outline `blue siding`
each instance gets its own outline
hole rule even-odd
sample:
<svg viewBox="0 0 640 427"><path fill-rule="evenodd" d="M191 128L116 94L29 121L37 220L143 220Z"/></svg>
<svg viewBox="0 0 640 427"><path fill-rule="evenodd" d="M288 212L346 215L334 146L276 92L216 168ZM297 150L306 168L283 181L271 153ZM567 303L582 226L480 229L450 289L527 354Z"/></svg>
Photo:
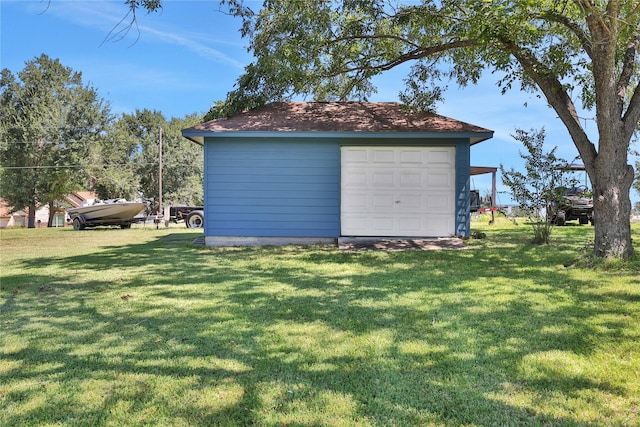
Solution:
<svg viewBox="0 0 640 427"><path fill-rule="evenodd" d="M205 236L274 237L338 237L340 232L340 150L336 141L313 139L264 139L256 141L244 138L207 138L205 156Z"/></svg>
<svg viewBox="0 0 640 427"><path fill-rule="evenodd" d="M456 146L456 188L455 229L456 235L468 237L470 233L469 196L470 174L470 147L468 139L399 139L391 137L387 139L323 138L245 138L243 137L205 137L205 236L270 237L301 237L334 238L340 236L340 145L421 146Z"/></svg>
<svg viewBox="0 0 640 427"><path fill-rule="evenodd" d="M456 140L456 217L455 222L456 226L455 230L457 236L469 237L470 233L470 145L468 140Z"/></svg>

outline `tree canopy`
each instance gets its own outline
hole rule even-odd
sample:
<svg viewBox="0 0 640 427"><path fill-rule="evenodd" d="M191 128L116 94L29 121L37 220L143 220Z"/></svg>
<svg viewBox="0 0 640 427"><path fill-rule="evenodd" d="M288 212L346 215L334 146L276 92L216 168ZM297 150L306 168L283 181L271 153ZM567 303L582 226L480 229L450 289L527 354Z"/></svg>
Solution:
<svg viewBox="0 0 640 427"><path fill-rule="evenodd" d="M29 208L28 227L34 227L35 211L37 206L48 204L50 208L50 222L55 210L55 202L70 192L79 188L84 181L83 162L87 157L91 143L95 142L111 120L109 104L97 95L97 91L89 85L83 85L81 73L64 66L59 61L43 54L27 63L24 69L15 75L7 69L3 69L0 81L0 157L1 161L0 176L0 197L16 209Z"/></svg>
<svg viewBox="0 0 640 427"><path fill-rule="evenodd" d="M202 121L202 116L195 114L182 118L173 118L168 121L160 111L144 109L129 113L124 113L115 120L96 144L92 145L86 170L90 181L88 185L103 199L120 198L133 199L142 197L154 200L153 212L157 210L157 202L159 198L159 151L160 133L162 128L163 166L163 199L166 204L202 205L203 190L203 148L187 141L181 135L181 130L194 125Z"/></svg>
<svg viewBox="0 0 640 427"><path fill-rule="evenodd" d="M35 211L37 207L49 204L50 220L66 195L79 190L94 190L102 199L119 198L145 198L158 199L159 187L158 153L159 129L163 129L163 193L166 203L202 205L203 155L201 147L186 141L181 135L181 130L199 123L203 118L196 114L168 120L159 111L137 110L132 114L123 114L117 119L111 115L108 103L98 96L96 89L88 85L83 85L81 73L64 66L59 61L43 54L33 60L27 62L25 68L14 75L10 70L4 68L0 82L0 197L15 210L28 208L30 228L35 226Z"/></svg>
<svg viewBox="0 0 640 427"><path fill-rule="evenodd" d="M167 203L195 205L202 205L203 167L203 148L187 141L181 136L181 130L199 123L203 117L193 114L182 119L174 118L167 120L160 111L138 110L131 114L123 114L115 123L102 147L103 162L98 162L101 170L96 170L95 176L100 177L96 182L96 188L101 192L109 193L115 191L117 186L124 196L140 195L157 201L159 197L159 153L160 129L162 129L163 167L163 200Z"/></svg>

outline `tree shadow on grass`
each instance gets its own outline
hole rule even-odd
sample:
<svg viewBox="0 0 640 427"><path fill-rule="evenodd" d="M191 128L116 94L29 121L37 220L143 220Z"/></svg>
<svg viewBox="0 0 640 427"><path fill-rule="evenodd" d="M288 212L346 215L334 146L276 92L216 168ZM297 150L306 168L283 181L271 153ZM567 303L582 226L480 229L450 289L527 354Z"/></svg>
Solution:
<svg viewBox="0 0 640 427"><path fill-rule="evenodd" d="M0 375L9 388L1 393L6 406L14 409L3 417L6 425L53 422L101 426L118 420L136 424L249 425L325 425L329 424L416 425L590 425L572 416L569 405L561 402L580 400L583 391L627 398L625 388L549 362L539 355L586 357L601 349L601 342L624 341L627 337L609 333L629 327L622 319L632 317L638 296L630 296L631 306L617 307L609 302L617 296L582 292L590 284L571 277L566 270L545 268L544 274L534 273L535 265L550 266L554 254L525 245L489 250L478 248L456 252L343 253L329 247L216 250L194 246L178 235L146 243L111 247L81 256L24 261L29 275L6 278L22 289L5 300L2 325L10 336L1 357L10 368ZM112 277L80 281L37 274L40 263L57 264L85 276L89 271L116 272ZM595 327L587 320L606 315L610 332ZM519 405L513 394L544 403ZM556 413L544 407L547 397L560 410Z"/></svg>

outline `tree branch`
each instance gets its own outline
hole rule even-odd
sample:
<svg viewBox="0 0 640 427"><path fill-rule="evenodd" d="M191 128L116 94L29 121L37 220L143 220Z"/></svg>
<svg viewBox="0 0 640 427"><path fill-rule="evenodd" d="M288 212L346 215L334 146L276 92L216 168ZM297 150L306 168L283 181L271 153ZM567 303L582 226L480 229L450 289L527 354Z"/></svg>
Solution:
<svg viewBox="0 0 640 427"><path fill-rule="evenodd" d="M372 66L364 66L349 68L345 70L341 70L324 77L334 77L345 73L362 71L366 70L387 71L401 64L409 61L421 59L432 55L455 49L476 46L480 44L475 40L461 40L456 42L446 43L438 46L422 47L413 50L400 55L394 59L378 65ZM375 36L355 36L353 37L342 38L343 41L354 41L360 39L369 39Z"/></svg>
<svg viewBox="0 0 640 427"><path fill-rule="evenodd" d="M567 128L587 168L592 172L597 153L595 147L590 141L583 128L580 123L580 120L574 105L562 84L549 68L541 62L529 51L519 46L511 40L505 39L500 41L511 55L512 54L538 86Z"/></svg>
<svg viewBox="0 0 640 427"><path fill-rule="evenodd" d="M384 34L382 35L363 35L353 36L339 37L331 40L327 43L329 46L335 44L345 42L350 42L360 40L368 40L385 39L396 40L407 44L417 49L422 47L418 44L413 42L403 37L395 35Z"/></svg>
<svg viewBox="0 0 640 427"><path fill-rule="evenodd" d="M586 12L588 13L587 22L591 19L597 21L599 29L604 30L611 38L612 33L604 21L601 14L596 10L593 0L574 0L574 4L575 3Z"/></svg>
<svg viewBox="0 0 640 427"><path fill-rule="evenodd" d="M130 6L130 8L126 15L112 28L100 45L101 46L107 42L115 42L120 41L125 38L131 29L135 26L138 33L136 39L133 44L134 44L139 40L140 36L140 31L137 22L136 9L134 6ZM130 22L121 29L117 31L115 30L120 27L131 14L131 18Z"/></svg>
<svg viewBox="0 0 640 427"><path fill-rule="evenodd" d="M620 31L622 31L625 27L629 25L629 23L636 14L640 13L640 2L639 2L634 9L626 18L627 18L623 25L620 27Z"/></svg>
<svg viewBox="0 0 640 427"><path fill-rule="evenodd" d="M47 4L46 5L45 9L41 12L38 14L41 15L47 12L49 9L51 5L51 0L46 0ZM45 0L40 0L41 3L45 1Z"/></svg>
<svg viewBox="0 0 640 427"><path fill-rule="evenodd" d="M588 35L578 24L571 20L567 17L561 14L550 11L534 17L548 20L559 24L564 26L577 36L582 46L589 57L592 57L592 44L591 40Z"/></svg>
<svg viewBox="0 0 640 427"><path fill-rule="evenodd" d="M638 128L638 123L640 119L640 84L636 86L628 107L622 119L624 123L625 137L628 135L629 139Z"/></svg>
<svg viewBox="0 0 640 427"><path fill-rule="evenodd" d="M125 0L124 3L128 6L129 10L125 16L115 25L107 35L101 44L101 45L108 41L112 41L116 42L125 38L131 29L135 27L138 34L135 41L131 44L134 45L140 39L140 31L138 25L136 11L140 8L146 9L147 13L155 12L162 9L162 0ZM130 15L131 17L130 22L126 25L122 25ZM115 30L121 25L124 27L118 31Z"/></svg>
<svg viewBox="0 0 640 427"><path fill-rule="evenodd" d="M626 91L634 74L636 63L635 59L636 57L636 53L640 47L640 34L637 34L635 38L628 44L624 55L621 72L617 84L617 94L620 100L620 112L622 112L623 105L622 104Z"/></svg>
<svg viewBox="0 0 640 427"><path fill-rule="evenodd" d="M606 11L608 17L612 17L615 18L610 20L610 24L613 28L611 29L613 34L619 34L619 27L618 27L620 11L620 0L610 0L607 4Z"/></svg>

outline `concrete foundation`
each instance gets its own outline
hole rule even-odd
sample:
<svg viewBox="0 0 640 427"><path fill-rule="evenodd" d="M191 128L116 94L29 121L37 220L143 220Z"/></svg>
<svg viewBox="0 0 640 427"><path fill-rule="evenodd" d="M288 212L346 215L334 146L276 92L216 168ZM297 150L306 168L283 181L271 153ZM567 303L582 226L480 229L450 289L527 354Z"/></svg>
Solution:
<svg viewBox="0 0 640 427"><path fill-rule="evenodd" d="M336 238L305 237L255 237L233 236L205 236L205 242L206 246L221 247L248 246L273 246L296 245L329 244L336 244Z"/></svg>

